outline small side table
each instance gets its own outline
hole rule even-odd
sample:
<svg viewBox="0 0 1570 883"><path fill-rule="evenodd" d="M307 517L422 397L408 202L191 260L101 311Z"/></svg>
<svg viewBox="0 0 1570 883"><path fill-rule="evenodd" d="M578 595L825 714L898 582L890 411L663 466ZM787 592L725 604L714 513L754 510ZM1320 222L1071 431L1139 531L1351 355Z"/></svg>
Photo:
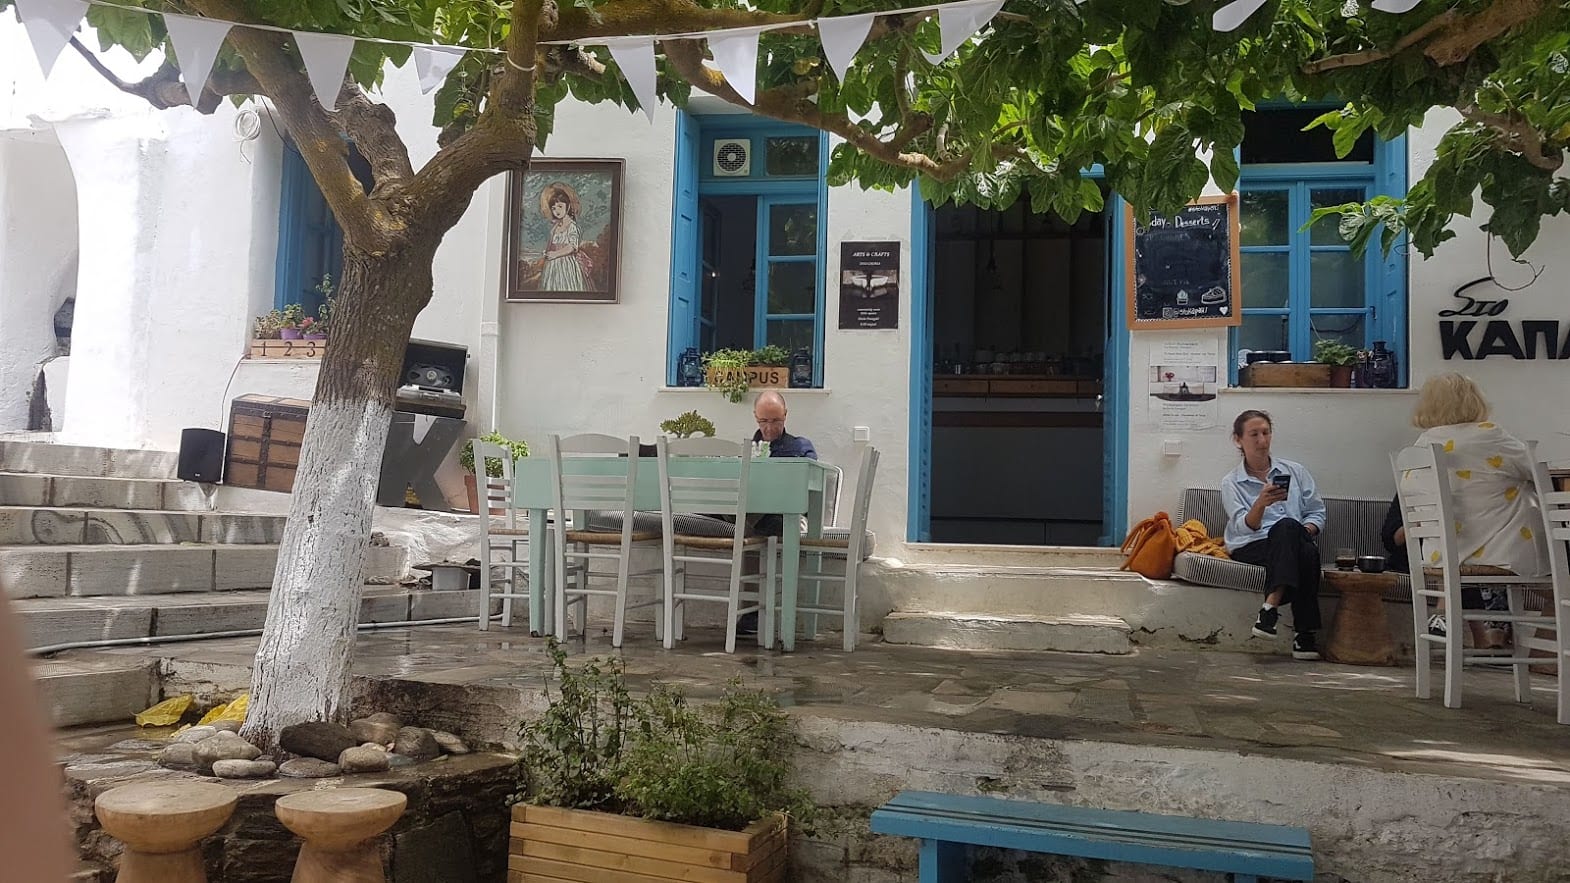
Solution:
<svg viewBox="0 0 1570 883"><path fill-rule="evenodd" d="M1323 581L1337 590L1341 597L1325 652L1325 659L1341 664L1383 666L1394 666L1397 660L1383 601L1384 593L1396 585L1396 575L1388 572L1374 574L1326 569L1323 573Z"/></svg>

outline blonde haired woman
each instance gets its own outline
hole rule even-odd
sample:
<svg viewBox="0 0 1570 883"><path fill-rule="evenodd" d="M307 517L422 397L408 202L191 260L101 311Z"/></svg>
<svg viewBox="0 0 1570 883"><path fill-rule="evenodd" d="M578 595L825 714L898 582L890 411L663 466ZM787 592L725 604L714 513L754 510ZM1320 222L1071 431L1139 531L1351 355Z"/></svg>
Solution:
<svg viewBox="0 0 1570 883"><path fill-rule="evenodd" d="M1503 568L1525 577L1540 577L1549 572L1541 519L1532 479L1533 466L1527 446L1488 418L1491 410L1479 387L1469 378L1456 372L1432 376L1422 387L1411 420L1422 431L1415 444L1439 444L1447 455L1457 537L1455 546L1463 556L1462 565L1486 565ZM1419 560L1422 566L1438 566L1443 554L1436 542L1425 539ZM1437 615L1430 620L1429 632L1444 634L1443 616Z"/></svg>

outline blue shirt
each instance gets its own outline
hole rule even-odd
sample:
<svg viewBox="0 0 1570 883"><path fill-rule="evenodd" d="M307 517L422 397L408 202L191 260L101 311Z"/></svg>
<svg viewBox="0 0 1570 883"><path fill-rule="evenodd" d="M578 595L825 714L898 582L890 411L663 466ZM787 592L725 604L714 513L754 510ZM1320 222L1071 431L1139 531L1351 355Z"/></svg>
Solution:
<svg viewBox="0 0 1570 883"><path fill-rule="evenodd" d="M1267 506L1262 514L1258 531L1245 525L1245 519L1255 500L1264 488L1264 482L1248 474L1245 464L1241 462L1221 480L1221 498L1228 515L1224 536L1225 545L1229 552L1266 538L1271 527L1284 518L1291 518L1322 531L1326 520L1326 505L1318 493L1313 478L1304 467L1297 463L1279 458L1273 458L1265 480L1269 481L1278 475L1291 475L1291 483L1285 500Z"/></svg>
<svg viewBox="0 0 1570 883"><path fill-rule="evenodd" d="M805 458L815 460L820 459L811 441L805 437L795 436L783 431L781 436L770 444L770 457L786 457ZM753 437L753 442L762 441L762 434L759 430Z"/></svg>

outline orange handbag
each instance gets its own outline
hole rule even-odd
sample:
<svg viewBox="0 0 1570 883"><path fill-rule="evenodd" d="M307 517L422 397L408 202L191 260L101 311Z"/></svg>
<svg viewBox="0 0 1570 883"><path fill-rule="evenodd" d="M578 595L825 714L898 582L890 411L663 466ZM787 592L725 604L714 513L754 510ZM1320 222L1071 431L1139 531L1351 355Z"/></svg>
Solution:
<svg viewBox="0 0 1570 883"><path fill-rule="evenodd" d="M1135 572L1150 579L1168 579L1172 576L1174 560L1177 554L1176 537L1167 512L1158 512L1157 514L1140 522L1131 529L1122 546L1126 559L1121 569Z"/></svg>

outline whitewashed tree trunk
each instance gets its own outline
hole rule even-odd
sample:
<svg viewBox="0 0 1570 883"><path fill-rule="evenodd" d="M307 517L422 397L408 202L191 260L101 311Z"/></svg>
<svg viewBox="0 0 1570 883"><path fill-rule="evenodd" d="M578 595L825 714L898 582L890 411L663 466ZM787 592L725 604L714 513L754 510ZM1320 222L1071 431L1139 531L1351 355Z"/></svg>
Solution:
<svg viewBox="0 0 1570 883"><path fill-rule="evenodd" d="M281 729L297 722L346 719L351 662L362 590L362 578L382 457L394 408L393 397L414 318L431 297L433 242L428 248L388 255L367 255L345 246L343 279L332 325L332 342L322 363L303 442L287 524L281 544L265 628L253 668L251 705L242 734L266 751L274 749Z"/></svg>

